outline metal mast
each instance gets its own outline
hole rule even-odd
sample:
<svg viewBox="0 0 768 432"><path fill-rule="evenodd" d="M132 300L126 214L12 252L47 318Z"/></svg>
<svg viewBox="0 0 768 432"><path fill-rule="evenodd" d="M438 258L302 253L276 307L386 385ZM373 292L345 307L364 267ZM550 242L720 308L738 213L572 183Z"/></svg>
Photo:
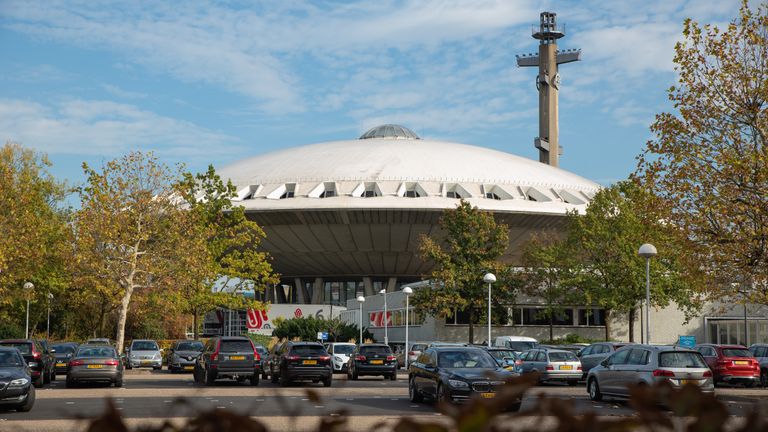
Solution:
<svg viewBox="0 0 768 432"><path fill-rule="evenodd" d="M541 12L540 17L540 25L538 30L534 28L531 37L540 40L539 54L517 55L517 66L522 67L539 67L539 72L536 79L536 84L539 94L539 135L534 141L535 146L539 151L540 162L548 164L555 167L559 166L559 155L563 153L559 143L558 108L558 95L560 83L560 77L557 65L581 60L581 50L577 49L562 51L557 50L557 40L565 36L565 29L557 26L555 12Z"/></svg>

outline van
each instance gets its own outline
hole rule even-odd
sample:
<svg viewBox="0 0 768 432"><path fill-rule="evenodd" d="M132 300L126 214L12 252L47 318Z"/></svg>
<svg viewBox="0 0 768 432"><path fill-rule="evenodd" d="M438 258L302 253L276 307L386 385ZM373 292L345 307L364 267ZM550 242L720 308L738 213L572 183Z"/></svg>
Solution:
<svg viewBox="0 0 768 432"><path fill-rule="evenodd" d="M534 338L518 336L499 336L495 338L494 346L508 348L519 354L519 353L538 347L538 341Z"/></svg>

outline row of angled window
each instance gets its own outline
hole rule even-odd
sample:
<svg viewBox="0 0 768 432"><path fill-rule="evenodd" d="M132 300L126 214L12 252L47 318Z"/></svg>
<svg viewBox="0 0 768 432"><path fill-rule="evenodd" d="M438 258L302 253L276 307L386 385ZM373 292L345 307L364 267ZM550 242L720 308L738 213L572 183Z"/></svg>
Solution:
<svg viewBox="0 0 768 432"><path fill-rule="evenodd" d="M580 205L585 204L593 197L589 194L575 191L548 189L546 193L534 187L511 187L512 193L497 185L481 185L481 190L479 195L487 199L500 200L523 199L540 202L545 202L557 200L572 204ZM464 199L474 197L463 185L445 183L441 185L440 195L427 193L423 186L417 182L401 182L394 195L407 198L417 198L429 196L442 196L453 199ZM259 196L269 199L284 199L297 197L298 183L284 183L265 195L262 194L263 185L251 186L240 191L240 200L254 199ZM368 198L384 196L377 182L361 182L351 191L350 196L362 198ZM340 196L335 182L321 182L305 195L311 198L328 198Z"/></svg>

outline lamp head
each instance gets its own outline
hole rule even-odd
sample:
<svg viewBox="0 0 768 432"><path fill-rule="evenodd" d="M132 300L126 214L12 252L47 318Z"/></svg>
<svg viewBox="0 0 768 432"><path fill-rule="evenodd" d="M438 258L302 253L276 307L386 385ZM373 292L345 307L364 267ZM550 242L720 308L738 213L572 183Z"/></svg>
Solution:
<svg viewBox="0 0 768 432"><path fill-rule="evenodd" d="M361 303L365 302L365 297L363 296L358 296L357 299L358 302Z"/></svg>
<svg viewBox="0 0 768 432"><path fill-rule="evenodd" d="M651 258L657 255L657 249L651 244L647 243L645 244L644 244L639 248L638 255L644 258Z"/></svg>
<svg viewBox="0 0 768 432"><path fill-rule="evenodd" d="M386 289L383 289L379 291L379 294L386 294Z"/></svg>
<svg viewBox="0 0 768 432"><path fill-rule="evenodd" d="M483 280L486 283L492 283L496 282L496 279L495 275L489 272L484 275Z"/></svg>
<svg viewBox="0 0 768 432"><path fill-rule="evenodd" d="M30 290L34 289L34 284L30 282L26 282L25 284L24 282L23 288L26 290Z"/></svg>
<svg viewBox="0 0 768 432"><path fill-rule="evenodd" d="M407 296L411 295L413 292L412 288L407 286L402 289L402 292Z"/></svg>

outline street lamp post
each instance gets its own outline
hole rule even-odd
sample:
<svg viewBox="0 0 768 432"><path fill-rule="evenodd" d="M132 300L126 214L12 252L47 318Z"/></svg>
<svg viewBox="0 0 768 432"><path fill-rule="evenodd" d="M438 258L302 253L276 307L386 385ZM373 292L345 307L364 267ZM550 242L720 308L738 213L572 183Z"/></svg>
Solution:
<svg viewBox="0 0 768 432"><path fill-rule="evenodd" d="M359 345L363 345L363 312L362 308L365 301L365 297L363 296L359 296L358 295L357 300L359 304L360 311L359 316L360 333L359 340Z"/></svg>
<svg viewBox="0 0 768 432"><path fill-rule="evenodd" d="M51 302L54 298L53 294L49 292L46 297L47 297L47 329L46 331L47 339L50 339L50 310Z"/></svg>
<svg viewBox="0 0 768 432"><path fill-rule="evenodd" d="M408 370L409 356L410 351L409 346L409 296L413 293L412 288L406 286L402 290L406 298L405 319L405 338L404 357L404 361L405 369Z"/></svg>
<svg viewBox="0 0 768 432"><path fill-rule="evenodd" d="M645 339L646 343L651 344L650 321L650 259L657 255L657 249L652 244L646 243L641 246L638 252L638 255L646 259L646 302L645 327L646 325Z"/></svg>
<svg viewBox="0 0 768 432"><path fill-rule="evenodd" d="M491 345L491 295L492 283L496 282L496 279L495 275L489 272L484 275L483 281L488 284L488 311L487 315L488 325L488 331L487 344L490 349Z"/></svg>
<svg viewBox="0 0 768 432"><path fill-rule="evenodd" d="M387 346L388 344L388 326L387 305L387 293L386 289L383 289L378 293L384 295L384 315L383 319L384 323L384 342Z"/></svg>
<svg viewBox="0 0 768 432"><path fill-rule="evenodd" d="M34 284L30 282L25 282L22 288L26 291L25 295L27 299L26 316L25 339L29 339L29 319L30 301L31 293L34 288Z"/></svg>

